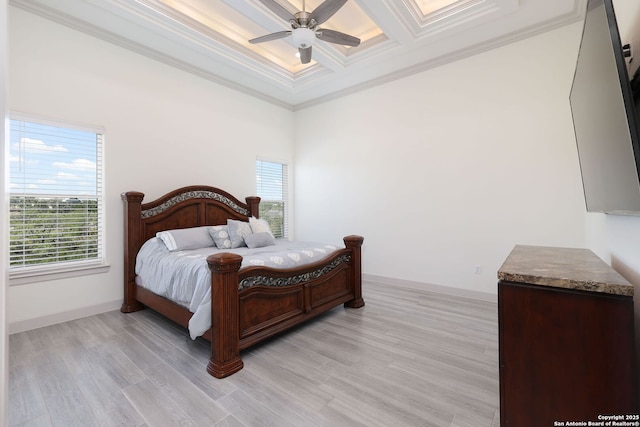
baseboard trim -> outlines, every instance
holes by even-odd
[[[462,297],[486,302],[497,303],[497,295],[495,294],[484,292],[431,284],[406,280],[366,274],[362,274],[362,279],[364,283],[369,282],[391,286],[395,286],[432,292],[451,296]]]
[[[115,310],[120,308],[122,304],[122,299],[118,300],[91,306],[54,314],[26,320],[9,323],[9,334],[13,334],[48,326],[102,313]]]
[[[48,326],[102,313],[119,309],[122,303],[121,299],[105,303],[40,317],[16,322],[9,323],[9,334],[13,334]],[[467,298],[486,302],[497,303],[497,295],[489,293],[426,283],[366,274],[362,274],[362,279],[364,283],[369,282],[391,286],[395,286],[432,292],[447,295]]]

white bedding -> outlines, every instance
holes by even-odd
[[[194,314],[189,322],[189,330],[192,340],[201,335],[211,326],[211,274],[206,261],[207,256],[220,252],[230,252],[243,256],[241,268],[252,266],[263,266],[279,268],[288,268],[300,266],[318,261],[326,257],[339,248],[332,245],[304,242],[294,242],[276,239],[276,245],[252,249],[245,247],[221,250],[214,247],[170,252],[160,238],[154,237],[145,242],[137,255],[135,271],[136,283],[187,308]]]

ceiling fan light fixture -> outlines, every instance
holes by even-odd
[[[302,11],[293,14],[281,5],[278,0],[260,0],[260,2],[278,16],[286,20],[290,24],[291,30],[275,32],[249,40],[252,44],[265,42],[280,39],[291,35],[293,44],[297,49],[302,64],[310,64],[312,53],[312,46],[317,38],[324,42],[339,44],[347,46],[357,46],[361,43],[359,38],[338,31],[327,29],[322,29],[318,27],[336,13],[348,0],[324,0],[311,12],[306,12],[305,1],[302,2]]]
[[[315,40],[316,36],[314,31],[308,28],[304,27],[300,27],[293,30],[291,36],[292,34],[292,38],[294,45],[298,48],[307,48],[313,45],[313,43]]]

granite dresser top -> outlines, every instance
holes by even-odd
[[[548,247],[517,245],[512,251],[498,271],[498,279],[506,281],[569,289],[604,293],[628,296],[633,296],[634,287],[625,279],[591,251],[586,249]]]

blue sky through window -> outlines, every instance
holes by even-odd
[[[9,156],[10,178],[10,192],[21,194],[74,196],[89,195],[96,195],[98,186],[96,165],[98,160],[98,135],[94,132],[66,128],[30,122],[11,120],[10,127],[10,151]]]

